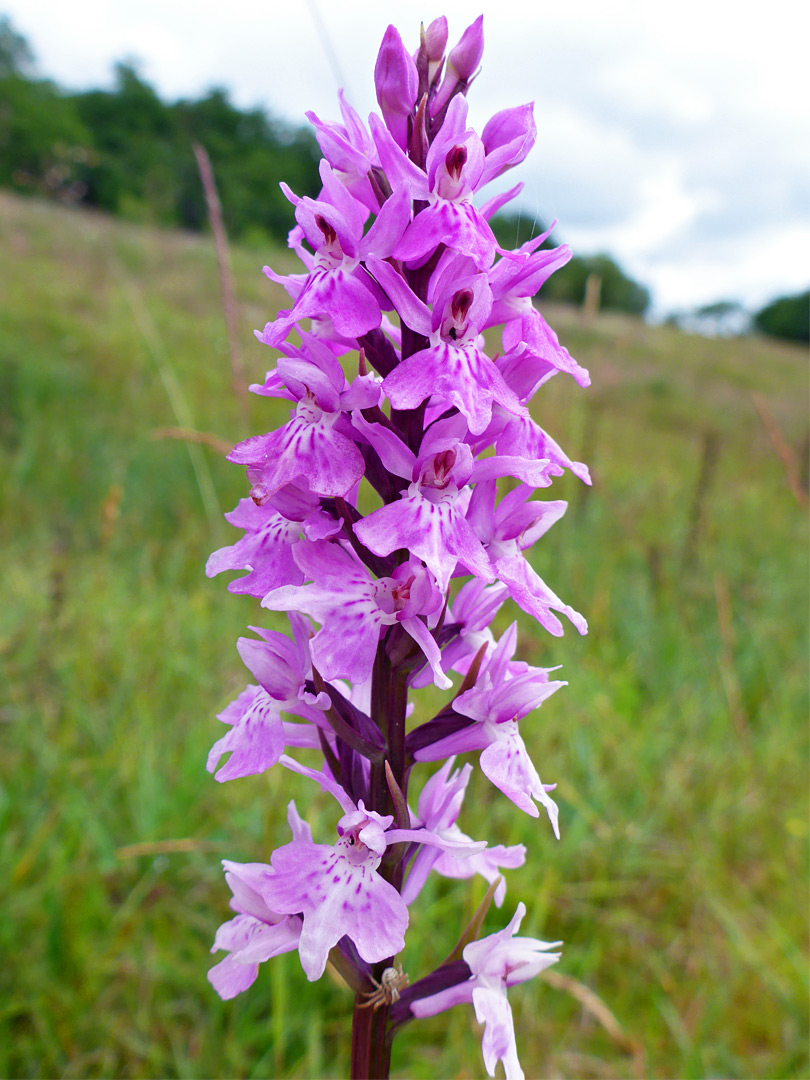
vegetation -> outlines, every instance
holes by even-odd
[[[777,298],[757,312],[754,318],[754,324],[759,331],[771,337],[806,343],[810,341],[810,290],[805,290],[803,293]]]
[[[290,206],[277,183],[284,178],[298,194],[317,195],[319,150],[309,129],[293,128],[272,118],[262,109],[240,111],[230,101],[226,90],[213,89],[200,99],[165,103],[130,63],[117,64],[113,89],[68,93],[49,80],[34,78],[31,50],[5,19],[0,21],[0,185],[118,214],[131,220],[198,230],[205,224],[205,203],[192,149],[193,141],[201,142],[210,154],[224,208],[225,224],[231,236],[265,244],[269,236],[285,241],[290,224]]]
[[[277,184],[283,178],[297,194],[317,195],[320,188],[317,172],[319,152],[310,129],[285,126],[259,109],[241,111],[231,103],[225,90],[212,88],[202,99],[165,104],[130,62],[116,65],[113,89],[68,94],[51,81],[35,78],[32,50],[6,19],[0,19],[0,186],[56,198],[64,202],[105,210],[134,221],[199,230],[206,224],[205,203],[191,144],[199,141],[209,152],[224,208],[225,224],[230,236],[257,246],[272,238],[285,242],[291,221],[290,206]],[[651,301],[647,290],[626,276],[610,256],[574,257],[546,286],[550,298],[581,305],[588,279],[599,279],[601,308],[643,314]],[[539,231],[530,219],[508,214],[497,217],[493,225],[502,243],[511,248]]]
[[[296,778],[259,777],[218,786],[204,771],[206,752],[220,732],[216,714],[248,678],[231,643],[257,615],[253,601],[223,596],[224,582],[202,575],[207,553],[236,535],[219,517],[245,492],[243,474],[209,447],[160,436],[168,427],[194,427],[231,440],[280,424],[284,407],[256,397],[247,428],[233,397],[212,242],[0,194],[0,588],[0,661],[4,691],[0,716],[0,903],[0,1075],[77,1077],[346,1076],[346,992],[328,979],[307,986],[294,953],[265,965],[251,993],[222,1004],[204,979],[214,930],[228,912],[219,859],[261,860],[285,838],[282,803]],[[790,448],[806,439],[807,372],[800,349],[759,339],[709,341],[611,314],[586,325],[562,307],[547,313],[565,343],[592,371],[594,386],[584,394],[558,376],[537,396],[537,417],[573,456],[593,466],[593,491],[569,477],[556,482],[550,497],[570,499],[569,514],[536,546],[538,570],[592,622],[588,638],[533,636],[527,619],[510,607],[501,623],[519,616],[525,659],[561,665],[569,683],[524,730],[544,779],[559,781],[562,841],[533,819],[519,819],[484,781],[468,799],[470,832],[485,812],[492,841],[532,845],[528,867],[509,874],[506,907],[486,922],[493,930],[525,899],[527,935],[565,940],[560,984],[528,983],[511,994],[526,1075],[594,1077],[805,1077],[807,1073],[806,518],[751,402],[760,393]],[[394,1073],[403,1077],[461,1076],[479,1072],[480,1043],[471,1009],[460,1009],[402,1033]],[[269,355],[250,335],[285,298],[259,271],[263,259],[284,270],[286,252],[233,250],[243,345],[252,378],[262,378]],[[447,914],[466,893],[469,914],[484,888],[449,881],[430,883],[404,963],[413,978],[450,949],[459,929]],[[597,994],[622,1027],[607,1030],[587,994]],[[314,835],[325,840],[332,810],[324,796]]]

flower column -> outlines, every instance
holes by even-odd
[[[548,943],[514,937],[524,905],[504,931],[475,941],[477,930],[463,934],[446,963],[409,986],[399,965],[413,906],[429,874],[485,877],[498,907],[505,897],[501,869],[522,865],[526,851],[474,842],[457,824],[473,765],[452,771],[456,753],[478,752],[482,774],[521,810],[536,817],[544,807],[557,833],[557,808],[526,749],[531,714],[562,685],[545,670],[515,660],[515,624],[496,641],[488,625],[508,596],[553,634],[562,634],[561,612],[584,634],[586,621],[543,582],[522,553],[562,515],[566,504],[529,498],[568,468],[589,483],[586,466],[571,461],[530,416],[527,404],[546,379],[563,370],[586,386],[589,378],[559,343],[529,299],[571,252],[541,248],[542,236],[512,253],[499,249],[487,220],[521,188],[476,206],[472,199],[486,184],[524,159],[536,138],[530,105],[499,112],[479,136],[467,126],[466,94],[483,54],[482,18],[475,21],[444,61],[448,26],[442,17],[428,27],[413,58],[392,26],[386,32],[374,72],[380,111],[366,126],[340,95],[342,123],[328,123],[309,113],[323,154],[319,198],[300,198],[284,186],[297,218],[288,242],[305,266],[303,275],[267,275],[283,284],[293,303],[257,336],[282,354],[256,392],[291,402],[289,423],[239,444],[228,457],[246,467],[251,493],[229,517],[246,535],[210,557],[207,571],[247,570],[229,589],[257,596],[265,609],[288,613],[292,637],[267,629],[239,642],[239,652],[256,680],[219,717],[230,728],[208,757],[218,780],[235,779],[281,765],[308,778],[333,796],[341,810],[330,843],[316,843],[292,802],[287,815],[294,839],[262,864],[225,864],[237,917],[219,929],[214,947],[229,953],[209,975],[220,996],[230,998],[254,982],[261,961],[297,948],[307,979],[318,979],[329,960],[355,992],[351,1056],[353,1077],[388,1076],[392,1037],[401,1024],[467,1001],[484,1024],[483,1058],[490,1075],[500,1059],[508,1077],[521,1077],[506,990],[559,958]],[[408,731],[410,697],[429,682],[452,693],[444,709]],[[415,814],[408,800],[414,766],[444,761],[422,784]],[[503,352],[495,361],[485,353],[483,330],[503,323]],[[294,747],[319,756],[316,770],[286,753]],[[496,481],[504,476],[518,483],[499,501]]]

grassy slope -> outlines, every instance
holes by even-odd
[[[231,439],[278,425],[282,413],[258,399],[246,430],[232,398],[212,247],[205,239],[154,232],[0,195],[0,567],[1,747],[0,1076],[344,1076],[348,995],[327,980],[307,987],[294,955],[266,964],[254,989],[233,1003],[219,1003],[205,980],[206,950],[227,909],[219,858],[262,859],[285,838],[282,807],[293,792],[326,841],[332,814],[299,777],[269,775],[219,786],[203,770],[219,710],[246,681],[232,643],[259,608],[202,577],[204,557],[231,532],[217,516],[245,492],[243,475],[208,449],[151,437],[155,429],[186,422]],[[588,328],[562,310],[550,319],[595,381],[586,394],[558,377],[537,398],[537,416],[573,456],[590,460],[598,483],[591,493],[566,477],[553,490],[572,501],[568,515],[535,549],[535,565],[561,595],[590,617],[589,637],[540,638],[522,615],[522,655],[542,664],[562,663],[570,684],[524,725],[542,777],[559,782],[563,839],[517,812],[478,776],[462,827],[493,842],[528,843],[528,865],[510,875],[506,908],[490,920],[494,929],[522,898],[529,907],[524,933],[566,941],[561,971],[590,987],[615,1012],[630,1042],[616,1041],[567,991],[534,983],[511,994],[527,1076],[806,1076],[806,542],[803,518],[752,406],[751,390],[760,390],[794,446],[806,435],[807,376],[801,352],[773,343],[708,341],[607,316]],[[484,1073],[471,1009],[407,1028],[394,1051],[402,1076],[472,1076]],[[444,956],[483,887],[432,882],[419,903],[404,960],[413,978]],[[234,252],[248,370],[260,377],[270,355],[250,337],[282,298],[260,275],[260,257]],[[139,854],[120,849],[138,842],[187,838],[186,850]]]

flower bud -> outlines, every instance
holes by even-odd
[[[482,140],[486,157],[482,183],[486,183],[506,170],[519,164],[525,159],[535,143],[537,133],[533,115],[533,103],[501,111],[491,118],[482,131]]]
[[[533,116],[533,104],[526,104],[501,111],[494,115],[486,124],[482,133],[482,140],[487,154],[507,144],[520,140],[526,147],[525,152],[521,151],[524,158],[536,139],[536,128]]]
[[[420,76],[420,93],[427,93],[438,81],[444,61],[448,34],[447,20],[444,15],[432,21],[426,31],[422,25],[420,39],[420,47],[415,58]]]
[[[464,32],[458,43],[449,55],[447,67],[448,75],[454,74],[457,80],[463,82],[468,82],[477,70],[480,64],[484,49],[483,28],[483,15],[480,15]]]
[[[483,14],[465,30],[456,46],[451,51],[447,59],[444,77],[429,111],[439,127],[443,118],[444,112],[452,98],[458,93],[466,93],[469,83],[479,67],[483,53],[484,44],[483,33]]]
[[[442,16],[431,22],[424,34],[424,38],[428,61],[432,63],[439,63],[443,58],[448,36],[448,26],[446,17]]]
[[[405,150],[407,146],[407,119],[413,109],[418,94],[418,78],[416,66],[412,58],[407,52],[395,27],[389,26],[384,36],[375,66],[374,78],[377,98],[387,127],[400,147]]]

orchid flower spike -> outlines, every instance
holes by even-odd
[[[559,960],[558,945],[516,935],[526,910],[522,902],[504,930],[470,941],[484,914],[461,934],[451,914],[429,932],[447,936],[452,959],[432,971],[417,972],[409,938],[424,931],[418,902],[437,874],[461,893],[468,878],[483,877],[498,908],[505,902],[507,874],[527,861],[526,844],[488,844],[476,797],[488,780],[522,814],[551,820],[534,841],[549,845],[565,813],[541,779],[564,768],[558,739],[541,759],[535,737],[539,725],[563,723],[555,692],[568,685],[518,651],[518,626],[499,614],[519,609],[534,622],[532,634],[588,630],[584,617],[552,588],[554,561],[547,555],[542,572],[527,553],[565,513],[565,501],[532,497],[567,471],[590,484],[588,466],[567,456],[540,418],[544,385],[559,372],[585,388],[591,379],[547,325],[534,296],[572,254],[566,245],[547,249],[547,233],[510,252],[499,246],[489,220],[522,189],[503,190],[499,178],[525,160],[537,138],[533,104],[502,108],[478,133],[470,123],[467,95],[482,66],[483,15],[475,19],[448,50],[448,21],[441,15],[406,44],[393,25],[384,34],[372,75],[378,108],[364,121],[340,91],[335,120],[308,113],[321,154],[316,197],[280,185],[290,204],[289,257],[298,263],[264,273],[289,298],[283,311],[269,311],[256,339],[273,350],[270,369],[251,386],[268,423],[237,444],[227,457],[246,471],[247,490],[226,519],[241,535],[208,557],[207,575],[233,574],[228,591],[256,599],[273,623],[236,642],[251,680],[218,715],[226,730],[213,742],[206,765],[218,781],[257,784],[256,775],[272,770],[274,788],[302,786],[334,800],[321,842],[289,801],[290,840],[270,852],[266,862],[223,863],[234,915],[216,930],[213,951],[224,953],[208,974],[215,992],[229,1000],[259,979],[261,964],[285,952],[297,952],[305,980],[318,980],[330,963],[354,993],[351,1060],[354,1077],[388,1076],[392,1039],[401,1024],[467,1001],[483,1026],[483,1062],[491,1076],[501,1061],[508,1080],[522,1077],[507,990]],[[457,768],[456,754],[474,755]]]

